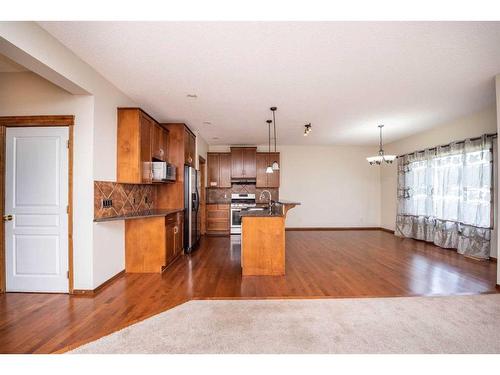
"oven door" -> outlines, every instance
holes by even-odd
[[[233,234],[240,234],[241,232],[241,208],[231,208],[230,229],[230,233]]]

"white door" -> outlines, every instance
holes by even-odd
[[[65,127],[31,127],[27,128],[7,128],[6,137],[5,210],[4,214],[6,263],[6,292],[69,292],[68,275],[68,216],[67,212],[68,198],[68,153],[67,142],[69,138],[69,129]],[[8,215],[12,215],[12,220],[8,221]]]

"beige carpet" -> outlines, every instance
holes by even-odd
[[[346,299],[288,300],[225,300],[191,301],[110,335],[76,349],[71,353],[500,353],[500,294],[470,296]]]

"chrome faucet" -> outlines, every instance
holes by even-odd
[[[269,196],[268,205],[269,211],[273,210],[272,209],[272,199],[271,192],[268,190],[263,190],[260,195],[259,200],[262,200],[264,196],[264,192],[265,193],[267,192]]]

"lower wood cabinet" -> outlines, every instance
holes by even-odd
[[[208,235],[229,235],[230,231],[230,204],[206,204],[206,229]]]
[[[160,273],[174,261],[183,251],[183,212],[177,212],[167,216],[125,220],[125,271],[131,273]]]

